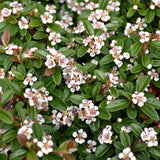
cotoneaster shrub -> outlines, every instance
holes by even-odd
[[[159,117],[160,101],[160,82],[159,78],[160,66],[160,0],[65,0],[35,1],[28,0],[12,1],[0,0],[0,34],[1,38],[0,55],[0,160],[8,160],[86,160],[160,160],[160,154],[159,135],[160,127]]]

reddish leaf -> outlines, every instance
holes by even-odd
[[[50,76],[55,72],[55,68],[51,69],[46,68],[45,72],[45,76],[48,76],[46,77]]]
[[[19,64],[19,59],[17,57],[13,57],[10,59],[14,62],[18,62]]]
[[[10,39],[10,34],[9,30],[5,30],[1,38],[2,42],[4,46],[8,46],[7,45]]]
[[[22,134],[18,134],[17,137],[18,142],[23,146],[26,147],[26,142],[29,140]]]
[[[66,153],[61,156],[66,160],[76,160],[74,156],[70,154],[66,154]]]

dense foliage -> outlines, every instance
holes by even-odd
[[[0,0],[0,34],[1,38],[0,51],[0,159],[5,160],[73,160],[143,160],[160,159],[160,147],[159,143],[160,121],[159,113],[160,107],[160,81],[159,77],[160,67],[160,0],[52,0],[34,1],[28,0],[12,1]]]

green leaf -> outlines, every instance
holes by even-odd
[[[141,92],[143,92],[146,87],[147,87],[151,80],[150,76],[142,76],[137,80],[136,85],[136,91]]]
[[[7,143],[10,142],[15,139],[17,135],[17,131],[13,130],[11,130],[7,132],[3,135],[2,140],[3,143]]]
[[[133,8],[132,6],[131,9],[130,7],[127,13],[127,18],[128,18],[132,17],[135,12],[136,12]]]
[[[11,61],[11,57],[10,56],[6,56],[4,62],[3,66],[4,64],[4,68],[7,72],[11,66],[13,62]]]
[[[131,51],[131,56],[133,56],[134,58],[134,56],[139,54],[141,52],[142,44],[139,42],[137,42],[132,46]]]
[[[23,108],[24,104],[24,102],[20,101],[15,105],[15,107],[18,112],[19,117],[21,118],[22,122],[25,120],[25,112]]]
[[[112,55],[108,55],[104,56],[100,61],[99,64],[102,65],[108,64],[112,62],[113,62],[114,59],[113,59]]]
[[[20,95],[24,94],[23,93],[22,90],[17,83],[13,82],[11,82],[10,84],[9,82],[10,88],[11,89],[16,93]]]
[[[127,81],[129,82],[127,82],[123,84],[124,88],[125,93],[126,92],[133,93],[135,90],[135,85],[131,82]]]
[[[97,84],[93,86],[92,91],[92,97],[95,98],[96,98],[99,93],[100,86],[98,82]]]
[[[104,26],[108,29],[106,30],[112,31],[116,30],[120,25],[116,23],[108,23]]]
[[[100,112],[98,116],[100,119],[107,120],[111,119],[111,115],[112,116],[105,108],[99,108],[99,112]]]
[[[53,80],[56,85],[60,85],[62,80],[62,78],[61,71],[57,69],[56,70],[52,75]]]
[[[14,122],[13,118],[9,113],[2,109],[0,109],[0,118],[4,123],[9,124],[13,124]]]
[[[28,105],[27,109],[29,118],[32,120],[35,120],[37,115],[36,110],[36,108]]]
[[[132,39],[136,42],[140,42],[139,41],[140,38],[133,32],[132,31],[129,35],[131,38]]]
[[[156,48],[160,48],[160,41],[158,40],[154,40],[156,41],[152,41],[148,44],[151,46]]]
[[[87,160],[97,160],[95,156],[96,155],[91,154],[87,156],[86,159]]]
[[[135,119],[137,116],[137,108],[135,106],[134,108],[130,106],[127,108],[127,114],[130,119]]]
[[[160,110],[160,101],[156,98],[147,98],[147,101],[144,103],[146,104]]]
[[[86,20],[83,20],[83,24],[86,30],[89,35],[94,35],[94,29],[90,21]]]
[[[88,46],[82,46],[78,49],[77,53],[77,57],[83,57],[87,52],[89,48]]]
[[[141,126],[137,123],[134,123],[130,124],[130,126],[133,132],[138,136],[140,136],[142,132],[143,131]]]
[[[143,54],[142,57],[141,61],[142,59],[142,63],[146,68],[150,63],[151,65],[151,60],[149,54]]]
[[[63,47],[58,50],[64,54],[66,58],[71,57],[75,55],[76,55],[76,50],[72,49],[70,49],[67,47]]]
[[[8,160],[8,156],[4,153],[0,153],[0,159],[4,160]]]
[[[33,35],[33,39],[36,39],[37,40],[46,38],[47,36],[45,32],[39,32],[41,31],[37,32]]]
[[[154,108],[147,104],[143,104],[145,105],[142,107],[141,106],[141,110],[148,116],[152,119],[156,121],[159,121],[159,116],[157,112]]]
[[[27,41],[29,42],[25,42],[22,49],[22,53],[27,49],[29,49],[33,47],[37,47],[37,42],[35,41]]]
[[[151,23],[153,20],[155,16],[155,11],[153,10],[148,9],[146,13],[145,19],[146,21],[146,23]]]
[[[131,68],[130,72],[133,74],[135,74],[141,72],[143,68],[143,65],[141,64],[137,64]]]
[[[146,149],[147,147],[148,146],[144,143],[140,143],[136,144],[133,148],[133,151],[136,152],[138,152]]]
[[[43,59],[46,59],[46,56],[49,54],[45,51],[43,50],[36,50],[34,53],[34,54]]]
[[[17,71],[13,71],[14,76],[19,80],[22,81],[24,80],[24,76],[19,72]]]
[[[110,149],[111,145],[109,144],[101,144],[97,146],[95,153],[96,158],[100,158]]]
[[[118,111],[126,108],[130,105],[130,102],[128,100],[124,99],[119,99],[117,100],[112,101],[107,105],[106,109],[107,107],[107,111],[112,112]]]
[[[71,102],[78,105],[81,103],[82,103],[83,97],[81,95],[75,94],[73,95],[71,95],[70,98]]]
[[[12,98],[14,94],[13,90],[8,90],[4,92],[1,97],[1,104],[2,106]]]
[[[28,5],[31,3],[31,0],[21,0],[22,3]]]
[[[99,0],[99,9],[101,9],[105,10],[108,4],[109,0]]]
[[[35,27],[43,25],[42,24],[42,22],[40,20],[36,19],[34,20],[32,20],[29,24],[30,27]]]
[[[97,117],[96,120],[96,121],[91,123],[90,125],[89,123],[89,126],[91,130],[91,131],[96,132],[99,130],[100,126],[100,121]]]
[[[39,123],[33,123],[32,127],[33,131],[33,133],[35,137],[36,138],[41,141],[44,133],[43,128]]]
[[[27,33],[27,29],[20,29],[19,31],[21,36],[25,36]]]
[[[53,99],[50,103],[51,106],[55,109],[62,110],[60,111],[66,110],[67,106],[67,104],[63,101],[64,100],[59,97],[55,95],[54,95]]]
[[[106,83],[106,77],[104,72],[100,70],[96,69],[95,71],[94,69],[94,73],[98,79],[104,83]]]
[[[53,31],[58,32],[56,33],[61,33],[62,32],[62,28],[57,24],[53,23],[51,24],[47,24],[48,27]]]
[[[39,82],[35,82],[32,86],[31,88],[39,89],[43,87],[44,86],[44,82],[42,81],[37,81]]]
[[[151,154],[155,155],[155,156],[160,158],[160,146],[155,146],[157,147],[149,147],[148,149]]]
[[[16,150],[9,155],[9,160],[21,160],[26,156],[27,152],[27,150],[23,149],[19,149],[17,150]]]
[[[116,88],[112,87],[110,88],[109,89],[112,96],[117,98],[118,96],[118,92]]]
[[[125,132],[123,131],[121,132],[120,133],[120,140],[124,148],[130,147],[131,144],[129,135]]]
[[[26,158],[28,159],[26,160],[37,160],[37,156],[35,151],[31,150],[32,151],[27,152]]]

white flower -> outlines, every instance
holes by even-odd
[[[148,42],[150,40],[151,34],[148,32],[141,31],[139,32],[140,38],[140,42],[143,43]]]
[[[28,29],[29,27],[28,23],[30,22],[26,19],[26,18],[22,16],[20,21],[18,21],[19,28],[22,29]]]
[[[136,160],[136,158],[133,153],[133,152],[130,151],[132,150],[128,147],[124,149],[123,148],[123,153],[119,153],[118,158],[125,160]]]
[[[111,138],[113,134],[111,130],[112,128],[112,126],[108,125],[107,124],[106,129],[105,127],[99,136],[98,135],[98,140],[100,144],[108,143],[111,144],[112,142]]]
[[[87,138],[87,135],[85,131],[82,130],[84,129],[80,129],[80,130],[77,131],[79,132],[73,132],[72,136],[75,138],[75,142],[81,144],[83,144],[85,142],[85,138]]]
[[[145,97],[143,92],[141,92],[135,91],[133,95],[132,93],[132,101],[133,103],[138,105],[140,107],[144,106],[144,104],[147,100],[147,98]]]
[[[9,17],[11,14],[12,10],[7,8],[3,8],[1,11],[1,13],[3,16],[4,17]]]
[[[31,138],[33,131],[31,127],[32,126],[26,125],[25,125],[20,128],[19,129],[17,134],[23,134],[25,137],[26,135],[26,137],[28,140],[31,139]]]
[[[28,83],[31,87],[33,84],[33,83],[37,81],[37,77],[34,76],[33,78],[31,73],[28,73],[26,78],[23,82],[24,85],[28,85]]]
[[[95,152],[97,143],[95,143],[97,142],[93,140],[92,142],[92,140],[88,140],[87,142],[87,146],[86,150],[88,153]]]
[[[47,59],[45,63],[46,66],[50,69],[55,67],[56,65],[54,56],[48,55],[46,57]]]
[[[123,56],[125,59],[129,59],[130,58],[130,54],[128,52],[124,52],[123,55]]]
[[[5,71],[2,67],[0,70],[0,79],[4,79],[5,77]]]
[[[47,3],[46,7],[46,11],[47,11],[51,14],[56,13],[56,6],[54,5],[48,5]]]
[[[141,134],[141,138],[143,142],[144,141],[147,145],[149,147],[158,146],[157,135],[156,137],[157,133],[158,132],[155,132],[154,128],[150,127],[148,128],[144,128],[144,130]]]
[[[135,4],[133,7],[134,10],[137,10],[138,8],[137,4],[136,6]]]
[[[45,12],[44,15],[42,15],[40,16],[43,24],[52,23],[53,22],[53,18],[52,14],[51,16],[49,12]]]
[[[130,133],[131,131],[131,127],[129,126],[122,126],[121,129],[121,131],[123,131],[127,133]]]
[[[153,69],[150,71],[149,70],[147,74],[151,76],[151,80],[152,79],[156,81],[160,80],[159,79],[159,73],[155,71],[157,70]],[[147,68],[148,68],[148,67],[147,66]]]
[[[51,43],[53,46],[56,45],[56,44],[61,42],[61,38],[60,40],[61,35],[58,33],[54,32],[50,32],[49,37],[48,38],[50,42],[51,40]]]

